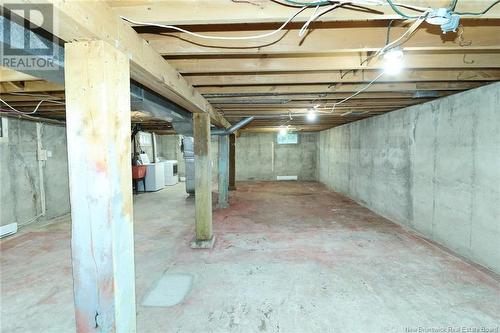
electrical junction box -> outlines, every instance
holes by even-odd
[[[448,32],[456,32],[459,25],[460,20],[460,16],[452,13],[448,8],[438,8],[431,11],[425,21],[433,25],[439,25],[445,35]]]

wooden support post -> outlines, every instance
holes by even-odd
[[[72,238],[71,243],[77,332],[136,332],[136,322],[134,256],[131,165],[130,77],[128,57],[103,41],[68,42],[65,46],[65,74],[67,141],[72,225]]]
[[[229,192],[228,194],[229,186],[229,135],[223,135],[219,137],[218,163],[218,208],[227,208],[229,205]]]
[[[195,228],[196,234],[191,246],[194,248],[212,248],[214,240],[212,230],[212,208],[211,155],[210,151],[211,146],[210,129],[210,116],[205,113],[193,113],[194,139],[195,169]]]
[[[229,136],[229,190],[236,190],[235,171],[235,149],[236,149],[235,145],[235,141],[236,137],[234,133]]]

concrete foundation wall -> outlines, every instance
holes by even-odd
[[[0,226],[16,222],[21,224],[42,213],[39,169],[37,157],[37,136],[36,123],[10,118],[3,118],[7,123],[7,137],[0,138]],[[41,128],[41,138],[42,148],[50,151],[51,157],[41,163],[44,182],[46,209],[46,215],[41,220],[48,219],[69,213],[70,209],[67,166],[66,134],[64,127],[47,124],[43,124]]]
[[[170,160],[178,160],[178,173],[180,177],[185,177],[185,166],[183,154],[181,150],[180,145],[181,136],[177,135],[157,135],[158,156]],[[211,139],[212,172],[212,180],[216,182],[217,181],[218,167],[218,137],[214,136]]]
[[[319,180],[334,190],[345,194],[376,212],[400,224],[413,228],[427,237],[480,264],[500,273],[500,82],[437,100],[320,132],[318,156]]]
[[[298,179],[308,181],[317,179],[316,174],[317,143],[318,133],[299,133],[299,140],[298,144],[287,145],[277,144],[276,139],[276,133],[244,133],[236,139],[236,180],[276,180],[276,176],[298,176]]]

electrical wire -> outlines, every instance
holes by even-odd
[[[299,32],[299,36],[302,37],[307,30],[309,25],[313,21],[318,10],[320,6],[318,4],[315,8],[315,10],[308,20],[305,23],[302,27]]]
[[[313,22],[318,18],[330,11],[339,7],[343,6],[345,3],[337,3],[318,13],[317,14],[318,8],[321,6],[316,6],[315,12],[314,12],[302,27],[299,32],[299,37],[302,37],[308,29],[309,25]]]
[[[309,2],[300,1],[292,0],[281,0],[287,3],[286,4],[296,6],[305,6],[309,7],[320,6],[325,6],[331,4],[346,2],[352,2],[350,1],[332,0],[317,1]],[[361,5],[382,5],[384,0],[358,0],[356,1],[351,1],[353,2],[356,4]],[[285,3],[280,2],[279,3],[283,4]]]
[[[392,25],[395,20],[390,20],[387,27],[386,40],[386,41],[385,45],[389,44],[390,40],[390,32]]]
[[[331,2],[327,0],[323,1],[305,2],[301,1],[289,0],[283,0],[286,2],[293,5],[306,6],[310,6],[308,7],[315,6],[321,6],[331,4]]]
[[[356,96],[365,91],[369,88],[385,74],[385,72],[383,71],[376,77],[371,81],[364,87],[358,91],[351,95],[338,102],[334,103],[330,112],[331,113],[333,113],[335,109],[335,107],[346,102]]]
[[[8,108],[17,113],[27,115],[33,114],[37,112],[42,103],[46,102],[51,103],[65,105],[65,102],[50,100],[45,100],[47,99],[40,100],[33,111],[29,112],[27,112],[21,111],[13,107],[5,101],[4,100],[0,98],[0,102],[1,102],[8,107]]]
[[[401,45],[407,41],[416,31],[425,20],[426,19],[429,12],[428,10],[421,15],[415,21],[408,29],[405,33],[398,38],[392,42],[387,44],[382,48],[378,51],[377,51],[375,56],[377,56],[385,52],[385,51]]]
[[[414,34],[417,29],[425,20],[429,12],[429,10],[418,17],[418,18],[406,32],[394,41],[389,43],[389,37],[390,27],[393,21],[390,21],[386,38],[386,45],[373,54],[368,57],[360,63],[362,64],[373,58],[381,55],[388,50],[397,47],[401,45],[405,42]],[[330,113],[334,113],[335,107],[347,101],[365,91],[383,76],[386,73],[383,71],[363,88],[339,102],[333,104]]]
[[[58,120],[54,119],[46,118],[36,116],[36,117],[28,115],[22,112],[18,112],[11,110],[0,108],[0,113],[5,113],[5,116],[10,117],[11,117],[33,121],[39,122],[41,121],[53,124],[60,125],[65,125],[65,122],[63,121]]]
[[[136,21],[124,16],[119,16],[124,20],[135,25],[146,26],[154,26],[162,28],[175,30],[199,38],[215,40],[247,40],[264,38],[269,37],[281,31],[296,17],[306,9],[310,8],[316,3],[316,9],[299,31],[299,36],[303,36],[309,25],[319,17],[332,10],[347,4],[362,4],[366,3],[374,5],[381,5],[380,0],[361,0],[353,1],[340,0],[336,1],[323,1],[305,4],[297,2],[297,4],[302,4],[303,6],[277,29],[267,33],[250,36],[215,36],[196,33],[173,25],[166,25],[149,22]],[[329,4],[332,6],[318,13],[318,8],[323,5]]]
[[[301,2],[293,0],[284,0],[287,2],[295,5],[299,5],[303,6],[294,14],[290,17],[277,29],[263,34],[248,36],[219,36],[207,35],[194,32],[172,25],[168,25],[149,22],[145,22],[133,20],[125,16],[119,16],[124,20],[132,24],[143,26],[153,26],[178,31],[199,38],[215,40],[248,40],[264,38],[271,36],[281,31],[296,17],[305,10],[315,5],[316,9],[299,31],[299,35],[303,36],[309,25],[319,17],[336,8],[346,5],[382,5],[384,0],[353,0],[349,1],[345,0],[333,0],[310,2]],[[410,5],[395,3],[391,0],[386,0],[393,9],[399,14],[405,18],[413,18],[417,19],[422,16],[409,16],[399,11],[398,6],[409,8],[414,10],[428,12],[429,8],[423,8]],[[327,5],[331,3],[331,7],[318,13],[319,6]]]
[[[450,10],[453,11],[455,10],[458,0],[452,0],[452,1],[449,7]]]
[[[496,0],[498,1],[495,1],[489,6],[481,12],[458,12],[454,11],[453,13],[459,15],[468,15],[477,16],[484,15],[496,5],[500,3],[500,0]],[[457,2],[459,1],[454,1]]]
[[[386,0],[394,12],[406,19],[418,19],[419,17],[420,16],[408,15],[399,10],[398,6],[403,6],[403,5],[395,3],[391,0]],[[414,9],[417,7],[408,6],[408,8],[410,8]]]
[[[268,37],[273,35],[281,31],[297,16],[309,7],[305,6],[299,10],[288,19],[277,29],[273,31],[266,33],[257,35],[249,36],[213,36],[196,33],[176,26],[145,22],[137,21],[128,18],[124,16],[120,16],[121,18],[130,23],[143,26],[154,26],[162,28],[170,29],[185,33],[199,38],[217,40],[241,40],[258,39]]]
[[[398,47],[405,43],[415,33],[417,29],[425,20],[429,12],[430,11],[426,11],[409,27],[407,31],[398,38],[392,42],[388,43],[389,37],[389,30],[386,37],[386,45],[364,59],[360,64],[361,65],[372,59],[381,55],[387,51],[394,48]]]

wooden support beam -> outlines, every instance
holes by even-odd
[[[69,42],[65,48],[65,76],[66,88],[68,157],[72,226],[72,258],[77,332],[136,332],[134,254],[131,170],[130,117],[130,90],[129,61],[126,55],[119,52],[112,46],[103,41]]]
[[[194,143],[195,165],[195,238],[192,243],[192,248],[210,248],[213,246],[214,238],[212,230],[212,207],[211,156],[210,119],[207,114],[195,113],[193,117]]]
[[[295,7],[282,5],[277,2],[266,0],[250,0],[245,2],[225,0],[165,1],[138,0],[130,1],[115,1],[107,1],[115,10],[117,14],[126,16],[134,20],[168,24],[172,25],[238,23],[283,22],[299,10]],[[318,18],[319,22],[334,21],[356,21],[401,19],[387,4],[381,6],[362,6],[355,7],[351,6],[333,11]],[[457,10],[467,12],[481,12],[491,4],[492,0],[468,0],[459,2]],[[423,7],[441,8],[449,6],[450,0],[400,0],[399,3]],[[295,22],[304,22],[309,19],[315,9],[311,8],[304,11],[295,18]],[[496,6],[481,18],[500,18],[500,7]],[[401,9],[406,12],[415,14],[415,11]]]
[[[382,69],[384,64],[381,58],[375,58],[370,61],[363,62],[367,57],[367,53],[339,53],[332,55],[311,55],[289,56],[237,56],[226,58],[213,56],[200,58],[178,59],[168,59],[170,63],[181,73],[239,73],[250,72],[254,73],[277,72],[288,72],[363,69]],[[404,59],[404,66],[408,69],[447,69],[462,68],[467,69],[490,68],[500,68],[500,52],[486,52],[482,53],[461,51],[444,53],[432,52],[406,52]]]
[[[53,7],[54,15],[58,21],[51,32],[66,42],[84,40],[92,40],[96,39],[105,41],[119,49],[129,57],[131,65],[130,71],[131,78],[190,111],[196,113],[206,113],[210,115],[214,123],[220,126],[229,127],[229,123],[167,62],[144,40],[103,1],[69,1],[41,0],[34,3],[28,0],[13,0],[9,3],[28,3],[35,9],[39,4],[50,3]]]
[[[229,205],[229,192],[228,194],[229,186],[229,135],[223,135],[219,136],[218,163],[218,208],[227,208]]]
[[[229,137],[229,190],[236,190],[235,164],[236,146],[236,135],[232,133]]]

